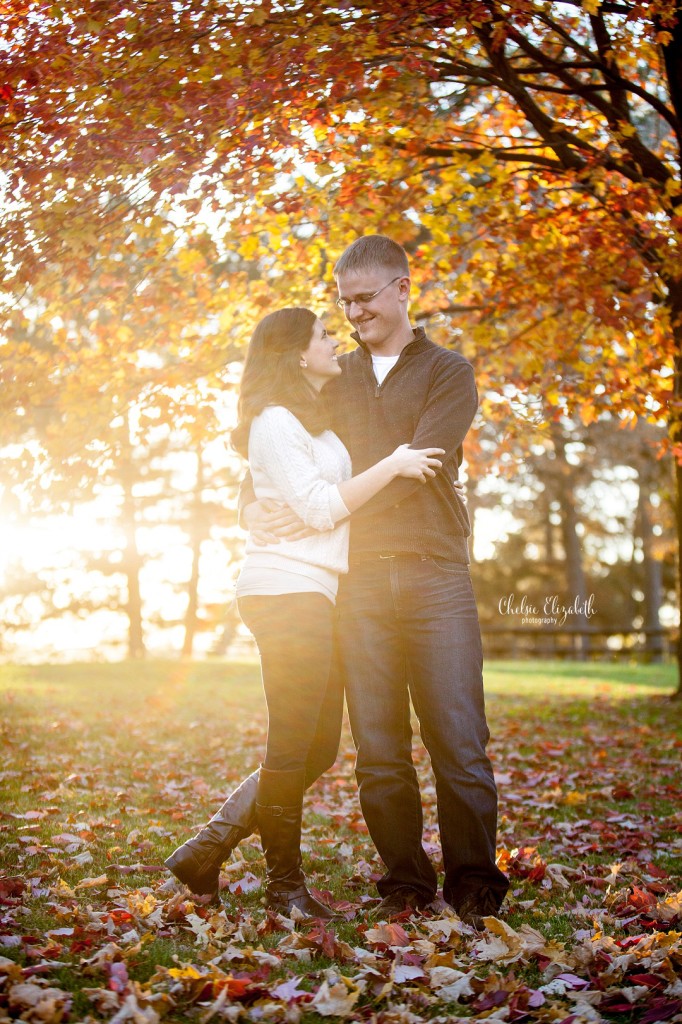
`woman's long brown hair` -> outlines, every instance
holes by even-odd
[[[302,373],[300,362],[302,353],[308,348],[317,316],[308,309],[301,307],[287,307],[267,315],[257,325],[248,346],[240,388],[238,404],[238,423],[231,435],[232,445],[243,457],[248,458],[248,441],[252,420],[270,405],[281,405],[290,410],[311,434],[319,434],[329,426],[330,417],[329,408],[323,397],[311,386]]]

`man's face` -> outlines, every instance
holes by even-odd
[[[370,271],[340,273],[337,277],[338,292],[346,318],[354,327],[363,343],[371,349],[380,348],[404,329],[406,304],[409,293],[409,278],[401,276],[396,276],[390,269],[379,267]]]

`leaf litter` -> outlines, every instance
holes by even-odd
[[[252,764],[264,741],[263,717],[231,729],[229,772],[215,721],[190,743],[186,731],[160,730],[153,719],[131,722],[136,742],[122,755],[94,722],[82,720],[55,731],[17,720],[0,764],[0,778],[11,784],[13,798],[0,813],[0,1021],[156,1024],[161,1021],[309,1021],[328,1019],[396,1024],[474,1020],[571,1024],[605,1020],[641,1024],[682,1021],[682,818],[679,769],[679,709],[600,701],[585,720],[565,713],[539,721],[513,703],[493,708],[491,748],[500,790],[499,863],[511,880],[503,916],[489,919],[482,934],[465,925],[442,900],[426,913],[381,922],[369,919],[381,870],[359,810],[348,734],[336,765],[308,796],[303,841],[310,884],[317,896],[337,910],[339,919],[333,923],[286,918],[261,906],[263,861],[257,836],[243,842],[223,868],[220,908],[192,896],[183,885],[168,880],[163,857],[205,819]],[[418,742],[414,750],[425,803],[424,846],[441,869],[433,779],[424,749]]]

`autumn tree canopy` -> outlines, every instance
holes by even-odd
[[[195,0],[91,0],[66,6],[7,0],[2,28],[3,268],[7,329],[3,351],[3,439],[40,435],[63,458],[106,432],[109,420],[133,402],[187,416],[183,396],[194,380],[214,374],[238,349],[259,312],[285,300],[328,304],[333,262],[347,243],[364,231],[385,231],[406,245],[414,260],[414,310],[437,340],[457,346],[476,363],[485,419],[497,421],[501,454],[509,432],[524,435],[570,413],[587,425],[604,415],[626,426],[640,417],[667,424],[669,449],[680,456],[680,371],[682,367],[682,178],[682,4],[670,0],[550,3],[537,0],[350,2]],[[87,417],[77,397],[88,394]]]
[[[377,3],[93,2],[63,8],[37,3],[10,3],[4,30],[4,268],[12,314],[32,322],[66,308],[89,318],[88,350],[98,343],[123,354],[159,345],[191,363],[204,338],[246,321],[244,299],[266,281],[263,303],[284,295],[318,296],[338,251],[360,232],[380,228],[399,237],[414,254],[419,313],[442,312],[443,336],[454,337],[479,359],[486,381],[531,397],[541,387],[555,409],[579,399],[586,422],[606,408],[618,415],[657,414],[669,408],[675,321],[682,307],[679,291],[681,44],[678,3],[579,2]],[[50,341],[71,360],[78,342],[53,333]]]

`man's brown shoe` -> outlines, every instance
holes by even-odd
[[[495,917],[499,915],[500,903],[488,887],[484,887],[479,890],[471,892],[464,897],[459,906],[455,908],[458,915],[463,923],[471,926],[480,931],[485,929],[484,917]]]
[[[391,892],[381,900],[379,904],[372,908],[369,914],[370,918],[378,921],[389,920],[406,912],[415,912],[423,909],[432,901],[411,888],[404,885]]]

